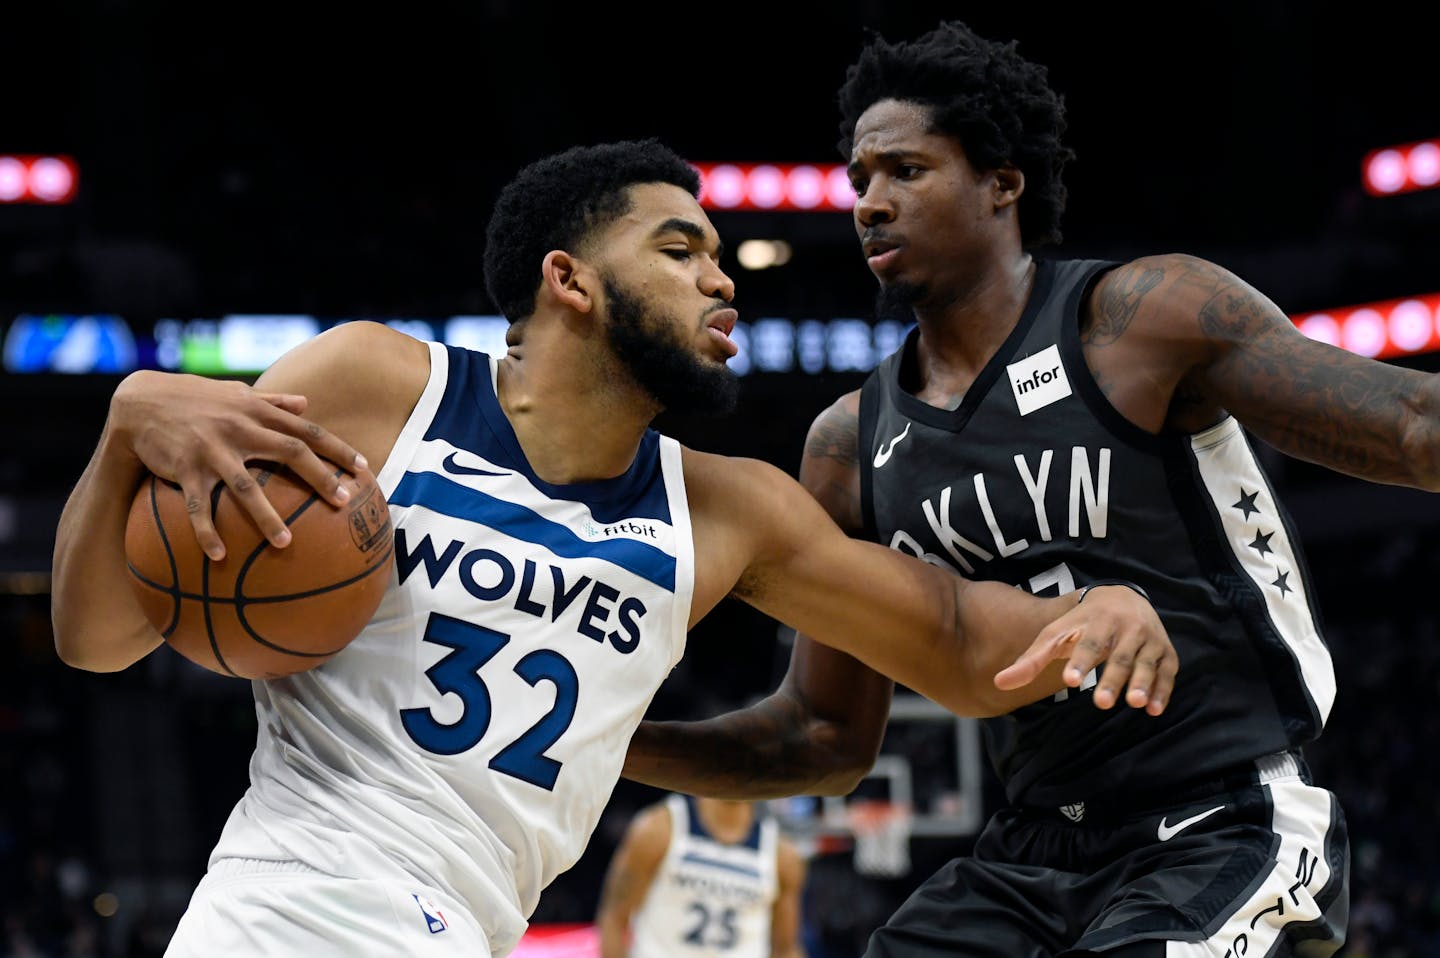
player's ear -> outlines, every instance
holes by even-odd
[[[994,192],[994,203],[997,210],[1013,205],[1023,193],[1025,185],[1025,175],[1019,168],[1012,165],[1006,164],[994,170],[992,174],[992,181]]]
[[[542,262],[542,284],[545,291],[559,302],[581,313],[587,313],[593,309],[594,301],[592,294],[596,280],[592,270],[581,260],[563,250],[556,249],[549,252]]]

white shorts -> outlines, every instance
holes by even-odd
[[[469,958],[492,958],[487,938],[468,912],[434,889],[392,881],[349,879],[326,875],[297,862],[225,859],[213,864],[197,887],[165,953],[165,958],[213,958],[219,956],[282,958],[352,958],[359,956],[465,956]]]

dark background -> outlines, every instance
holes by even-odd
[[[1047,65],[1071,117],[1064,254],[1120,257],[1179,250],[1231,267],[1291,313],[1440,291],[1440,191],[1374,199],[1360,189],[1360,157],[1375,147],[1440,136],[1433,35],[1410,19],[1420,7],[1318,11],[1298,2],[1219,3],[1200,10],[1136,4],[992,5],[858,2],[609,8],[511,2],[414,4],[381,8],[262,3],[228,6],[114,1],[11,5],[0,22],[0,153],[69,153],[81,164],[80,198],[66,208],[0,207],[0,324],[22,311],[114,312],[135,320],[266,311],[380,318],[490,312],[480,272],[485,220],[499,186],[525,162],[577,143],[657,134],[694,161],[838,162],[834,92],[869,27],[897,39],[956,15]],[[43,580],[13,572],[46,572],[55,514],[92,450],[115,377],[4,376],[0,381],[0,507],[31,535],[6,542],[0,681],[0,895],[11,952],[148,955],[203,867],[204,854],[241,789],[254,728],[246,686],[195,674],[166,651],[118,676],[84,676],[54,661]],[[1436,789],[1426,756],[1439,682],[1432,594],[1437,569],[1435,496],[1362,483],[1266,453],[1310,554],[1342,685],[1329,732],[1310,757],[1349,810],[1356,853],[1354,955],[1437,953]],[[744,316],[868,316],[873,287],[845,214],[714,214],[730,250],[747,236],[788,238],[797,250],[790,266],[750,275],[728,261]],[[656,715],[707,714],[769,690],[783,669],[785,652],[768,620],[726,605],[691,637],[691,651],[656,701]],[[808,421],[859,376],[747,376],[740,412],[724,423],[661,419],[663,427],[702,449],[764,457],[793,472]],[[586,859],[548,891],[537,920],[587,920],[618,829],[652,792],[622,783]],[[826,865],[817,862],[811,943],[838,956],[904,892],[904,881],[865,888],[871,911],[827,907]],[[120,897],[115,919],[96,919],[91,898],[104,888]],[[931,858],[963,849],[925,847],[913,882]],[[1431,372],[1440,366],[1430,354],[1403,362]]]

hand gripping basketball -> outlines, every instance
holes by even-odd
[[[196,541],[180,487],[152,475],[143,482],[132,503],[126,530],[126,550],[131,584],[149,621],[175,649],[201,666],[224,675],[267,680],[311,669],[343,650],[373,616],[390,581],[393,545],[388,506],[372,474],[365,470],[355,476],[336,471],[352,496],[342,508],[330,505],[286,467],[267,463],[254,463],[249,470],[292,532],[292,543],[280,550],[271,545],[225,485],[218,485],[210,498],[213,525],[228,548],[225,558],[217,562],[206,556]]]

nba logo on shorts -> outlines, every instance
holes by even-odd
[[[425,918],[429,932],[434,934],[445,931],[448,926],[443,914],[432,900],[413,893],[411,893]]]

